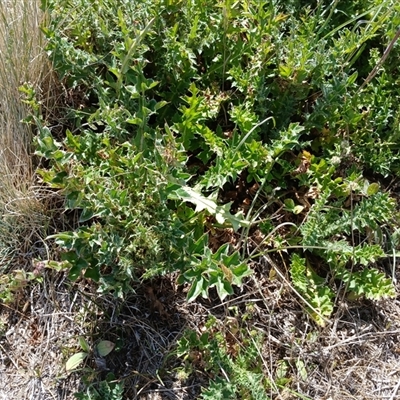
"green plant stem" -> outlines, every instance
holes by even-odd
[[[392,50],[394,46],[394,45],[400,36],[400,29],[398,29],[398,30],[393,38],[385,50],[381,58],[376,65],[362,84],[357,91],[358,94],[365,86],[371,82],[378,72],[379,69],[383,64],[389,55]]]

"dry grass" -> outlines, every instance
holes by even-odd
[[[48,204],[47,200],[49,193],[37,187],[35,178],[33,160],[31,149],[32,139],[32,131],[30,125],[20,122],[30,114],[27,105],[22,102],[19,88],[23,83],[28,83],[40,93],[41,88],[47,88],[47,92],[51,93],[51,67],[43,48],[44,43],[40,28],[43,16],[39,8],[40,1],[34,0],[15,1],[0,1],[0,256],[3,260],[2,266],[9,263],[3,262],[30,253],[33,244],[45,236],[45,229],[48,222]],[[45,94],[43,95],[44,104],[46,102]]]
[[[77,291],[74,295],[70,296],[71,288],[60,274],[56,277],[49,273],[43,273],[43,284],[33,284],[27,290],[23,290],[17,294],[16,302],[11,305],[0,305],[1,319],[0,325],[2,329],[0,336],[0,400],[11,399],[19,400],[28,399],[43,400],[52,399],[67,400],[74,398],[73,394],[78,388],[77,376],[67,376],[64,368],[66,352],[73,351],[77,336],[82,333],[82,321],[85,317],[87,306],[87,299]]]
[[[241,311],[236,318],[242,332],[258,330],[264,334],[264,342],[259,351],[265,375],[275,381],[281,361],[286,361],[288,382],[285,388],[270,387],[270,399],[278,400],[299,399],[334,400],[391,400],[400,399],[400,302],[396,300],[378,302],[362,301],[340,304],[329,324],[323,328],[317,327],[302,309],[301,303],[284,281],[278,278],[272,280],[268,278],[271,265],[254,265],[257,274],[247,282],[242,291],[222,304],[216,298],[188,304],[185,299],[185,291],[175,285],[172,276],[158,279],[136,288],[136,293],[124,301],[94,293],[96,288],[84,280],[72,285],[62,274],[47,272],[43,274],[43,281],[21,290],[12,306],[0,305],[2,320],[0,336],[0,399],[73,400],[75,391],[83,391],[86,385],[96,385],[111,371],[117,380],[124,382],[125,392],[124,399],[190,400],[199,398],[202,386],[207,386],[210,376],[197,361],[193,365],[194,373],[184,380],[178,372],[184,361],[173,355],[176,343],[185,329],[189,328],[200,333],[204,332],[206,322],[212,314],[223,334],[235,337],[226,323],[228,317],[232,319],[232,309]],[[71,374],[65,372],[65,361],[80,350],[78,336],[83,336],[92,348],[101,340],[109,340],[116,344],[116,349],[104,358],[101,364],[92,352],[80,370]],[[239,318],[250,304],[252,312],[245,321]],[[148,295],[150,286],[153,296]],[[155,298],[159,304],[154,307]]]
[[[40,30],[40,25],[44,17],[39,8],[40,0],[15,0],[11,1],[0,1],[0,295],[4,296],[9,288],[10,276],[16,276],[18,270],[32,271],[34,258],[48,258],[49,250],[44,242],[51,219],[56,194],[39,186],[35,174],[34,158],[32,154],[32,143],[33,133],[29,125],[22,122],[29,114],[29,107],[23,103],[19,87],[27,82],[34,88],[43,102],[43,108],[50,107],[53,82],[53,76],[50,63],[43,48],[44,40]],[[44,357],[38,364],[36,357],[41,357],[42,343],[39,347],[37,342],[32,342],[27,336],[34,326],[31,319],[27,320],[25,316],[30,300],[41,300],[36,297],[36,290],[46,293],[49,282],[47,275],[42,277],[43,285],[36,284],[29,288],[30,292],[25,293],[26,282],[19,280],[20,289],[10,294],[16,302],[1,305],[0,320],[0,374],[1,378],[0,399],[19,399],[32,398],[31,393],[37,391],[30,376],[39,377],[41,368],[50,366]],[[54,331],[48,330],[49,336],[53,338]],[[41,312],[47,312],[45,304]],[[61,330],[64,325],[58,324]]]

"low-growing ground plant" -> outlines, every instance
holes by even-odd
[[[304,250],[324,259],[320,277],[310,266],[299,267],[302,255],[293,254],[292,280],[310,302],[322,286],[326,306],[322,314],[330,315],[336,290],[328,283],[335,279],[343,279],[346,289],[374,298],[393,295],[393,289],[386,277],[369,266],[385,256],[386,249],[370,232],[385,223],[388,236],[393,229],[395,205],[388,194],[382,194],[376,182],[368,183],[363,175],[376,166],[371,158],[365,163],[359,153],[362,142],[374,143],[373,137],[366,139],[366,124],[382,124],[368,113],[357,89],[363,77],[355,68],[355,64],[366,57],[383,24],[397,16],[397,8],[385,1],[380,7],[372,2],[351,10],[353,16],[344,22],[335,18],[339,5],[309,7],[303,11],[307,19],[297,18],[299,9],[264,3],[223,1],[189,5],[178,15],[174,2],[120,3],[116,18],[109,19],[117,4],[109,1],[77,7],[70,3],[68,16],[60,12],[63,2],[49,1],[50,23],[44,28],[52,61],[62,80],[81,100],[81,106],[69,112],[76,126],[74,131],[68,130],[61,142],[42,121],[37,140],[37,154],[49,161],[49,167],[39,171],[42,179],[65,196],[67,210],[79,210],[79,225],[76,231],[58,233],[54,236],[63,250],[61,256],[74,279],[83,274],[101,283],[102,290],[113,290],[122,295],[132,279],[175,270],[180,271],[179,283],[190,283],[189,299],[208,295],[208,288],[215,285],[221,298],[233,293],[232,283],[238,285],[250,271],[235,255],[232,244],[225,244],[214,254],[209,250],[207,235],[214,228],[250,229],[270,216],[275,204],[283,200],[287,217],[299,228],[294,232],[276,236],[283,243],[281,250],[295,242]],[[387,163],[396,164],[396,152],[379,145]],[[306,294],[301,290],[300,275],[307,287],[311,278],[316,292]],[[368,18],[362,27],[360,21],[368,12]],[[381,140],[392,141],[387,135],[380,134]],[[326,13],[330,16],[324,23],[320,16]],[[376,172],[384,173],[382,163]]]
[[[105,380],[100,383],[98,389],[92,388],[89,389],[85,392],[75,394],[76,398],[82,400],[123,400],[123,386],[119,383],[109,383]]]
[[[268,399],[267,390],[270,384],[263,370],[262,359],[260,352],[263,340],[259,333],[255,332],[245,333],[240,331],[238,321],[231,318],[223,329],[216,329],[216,321],[212,318],[206,323],[207,331],[199,336],[194,331],[187,331],[179,341],[177,345],[177,355],[185,360],[185,368],[177,373],[187,378],[196,369],[201,369],[207,372],[211,377],[210,386],[203,389],[200,399],[206,399]]]

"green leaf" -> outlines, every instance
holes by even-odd
[[[187,301],[189,302],[193,301],[204,291],[203,287],[204,283],[204,278],[201,276],[197,276],[194,280],[187,294]]]
[[[224,300],[226,296],[234,294],[233,293],[233,289],[231,285],[228,281],[224,279],[218,278],[218,279],[215,286],[216,286],[217,292],[220,299],[222,301]]]
[[[106,356],[114,349],[115,345],[113,342],[107,340],[103,340],[97,344],[96,349],[99,355],[99,356],[104,357]]]
[[[248,276],[252,275],[253,271],[251,270],[247,264],[242,264],[238,266],[231,269],[233,277],[233,283],[238,286],[240,286],[242,282],[242,279]]]
[[[349,86],[353,84],[356,80],[358,76],[358,72],[356,70],[353,74],[348,77],[347,82],[347,83]]]
[[[366,194],[367,192],[367,196],[371,196],[377,193],[378,193],[380,187],[379,183],[373,182],[375,183],[370,184],[367,189]]]
[[[336,275],[348,284],[348,290],[358,297],[364,295],[367,299],[378,300],[384,298],[391,298],[396,296],[396,292],[392,281],[376,269],[372,268],[364,268],[364,270],[355,272],[351,272],[345,269]]]
[[[154,111],[157,111],[162,108],[169,103],[166,101],[159,101],[161,102],[157,102],[154,108]]]
[[[79,352],[70,357],[66,363],[66,370],[68,373],[71,372],[77,368],[85,359],[88,355],[88,353],[84,352]]]
[[[55,270],[58,272],[59,272],[64,269],[67,269],[71,267],[71,264],[67,261],[57,261],[51,260],[47,262],[47,267]]]
[[[312,269],[312,268],[306,265],[306,259],[302,258],[298,254],[293,254],[290,269],[290,273],[294,287],[296,288],[303,297],[306,303],[306,309],[313,318],[319,325],[324,326],[325,322],[326,322],[324,317],[329,317],[333,311],[332,299],[335,295],[332,291],[326,284],[323,278],[319,277]]]
[[[74,236],[75,235],[71,232],[62,232],[64,233],[60,233],[52,235],[47,236],[46,240],[47,239],[56,239],[56,242],[59,244],[63,244],[61,243],[65,241],[69,241],[73,240]]]
[[[299,374],[303,381],[306,381],[308,376],[307,371],[305,365],[303,361],[299,359],[298,358],[295,362],[297,370]]]
[[[87,207],[83,209],[79,218],[79,222],[82,223],[87,221],[93,218],[94,217],[94,213],[92,209],[89,207]]]
[[[144,29],[136,36],[135,40],[131,40],[131,42],[128,50],[127,53],[122,62],[122,65],[120,71],[120,75],[118,79],[118,84],[119,88],[122,82],[122,78],[127,72],[130,67],[130,65],[132,62],[132,56],[134,55],[137,48],[140,44],[143,39],[150,30],[150,29],[152,25],[155,20],[155,18],[154,18],[149,21]]]
[[[295,205],[294,200],[289,198],[284,200],[285,208],[289,211],[297,215],[298,214],[299,214],[303,211],[304,207],[304,206],[299,205]]]
[[[54,152],[58,149],[59,145],[57,142],[55,142],[48,128],[44,127],[46,128],[41,129],[41,134],[37,138],[38,147],[37,154],[41,156],[43,156],[47,158],[51,158]]]
[[[79,207],[79,206],[81,202],[84,197],[84,193],[81,191],[70,191],[66,197],[66,208],[71,210],[76,208]]]
[[[289,78],[293,72],[291,68],[285,65],[280,65],[279,68],[279,74],[284,78]]]
[[[75,264],[78,259],[78,257],[75,251],[69,251],[61,253],[61,260],[69,263],[70,264]]]
[[[301,213],[304,209],[304,206],[298,205],[296,205],[293,209],[293,213],[296,215]]]
[[[84,274],[85,277],[88,278],[92,279],[93,281],[98,282],[100,278],[100,272],[98,267],[96,266],[88,268],[87,268]]]
[[[126,120],[127,123],[134,125],[140,125],[144,122],[143,121],[141,118],[137,117],[133,118],[131,118]]]
[[[68,146],[68,148],[73,148],[77,150],[79,150],[81,145],[81,143],[77,136],[74,136],[70,130],[68,128],[66,131],[66,143]]]
[[[285,205],[288,210],[291,211],[294,209],[295,205],[294,201],[293,200],[293,199],[288,198],[290,199],[285,199],[284,202]]]
[[[203,210],[207,210],[211,215],[215,216],[218,223],[223,224],[227,221],[231,224],[234,230],[236,231],[242,226],[248,226],[249,222],[243,219],[243,216],[239,213],[235,215],[232,215],[229,210],[231,205],[231,203],[226,204],[222,206],[217,205],[215,201],[210,198],[204,196],[193,189],[187,186],[183,186],[174,191],[176,196],[181,199],[193,203],[196,207],[196,212],[199,212]]]
[[[88,264],[86,261],[81,258],[78,258],[73,264],[69,272],[69,278],[74,281],[78,279],[85,268],[87,268]]]
[[[90,347],[88,343],[84,337],[82,336],[79,337],[79,342],[80,346],[84,352],[85,352],[89,353],[90,351]]]

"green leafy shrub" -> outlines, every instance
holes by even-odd
[[[121,296],[133,279],[178,270],[178,283],[189,283],[188,300],[207,295],[213,286],[223,300],[251,272],[245,261],[252,253],[224,242],[211,251],[208,236],[215,229],[232,228],[244,238],[259,223],[267,237],[281,249],[290,246],[292,253],[291,277],[294,286],[320,318],[329,317],[336,292],[335,279],[345,282],[347,291],[374,299],[393,295],[393,288],[380,269],[379,260],[395,248],[386,248],[397,224],[394,200],[377,183],[383,175],[398,173],[398,141],[397,78],[391,58],[375,79],[360,87],[379,58],[380,50],[395,33],[400,9],[391,2],[370,0],[348,4],[319,2],[303,8],[302,2],[233,1],[229,0],[180,2],[147,0],[138,2],[120,0],[82,1],[46,0],[50,15],[49,24],[43,28],[48,40],[48,52],[76,107],[66,111],[75,129],[66,130],[62,140],[36,115],[38,126],[37,153],[48,161],[39,172],[44,182],[64,193],[66,209],[79,212],[77,229],[55,235],[63,261],[73,279],[82,274],[99,282],[102,290],[114,290]],[[274,215],[278,204],[280,217],[299,228],[278,236]],[[307,251],[322,260],[318,269],[309,263]],[[241,187],[244,198],[226,196]],[[391,56],[395,58],[399,49],[396,45]]]

